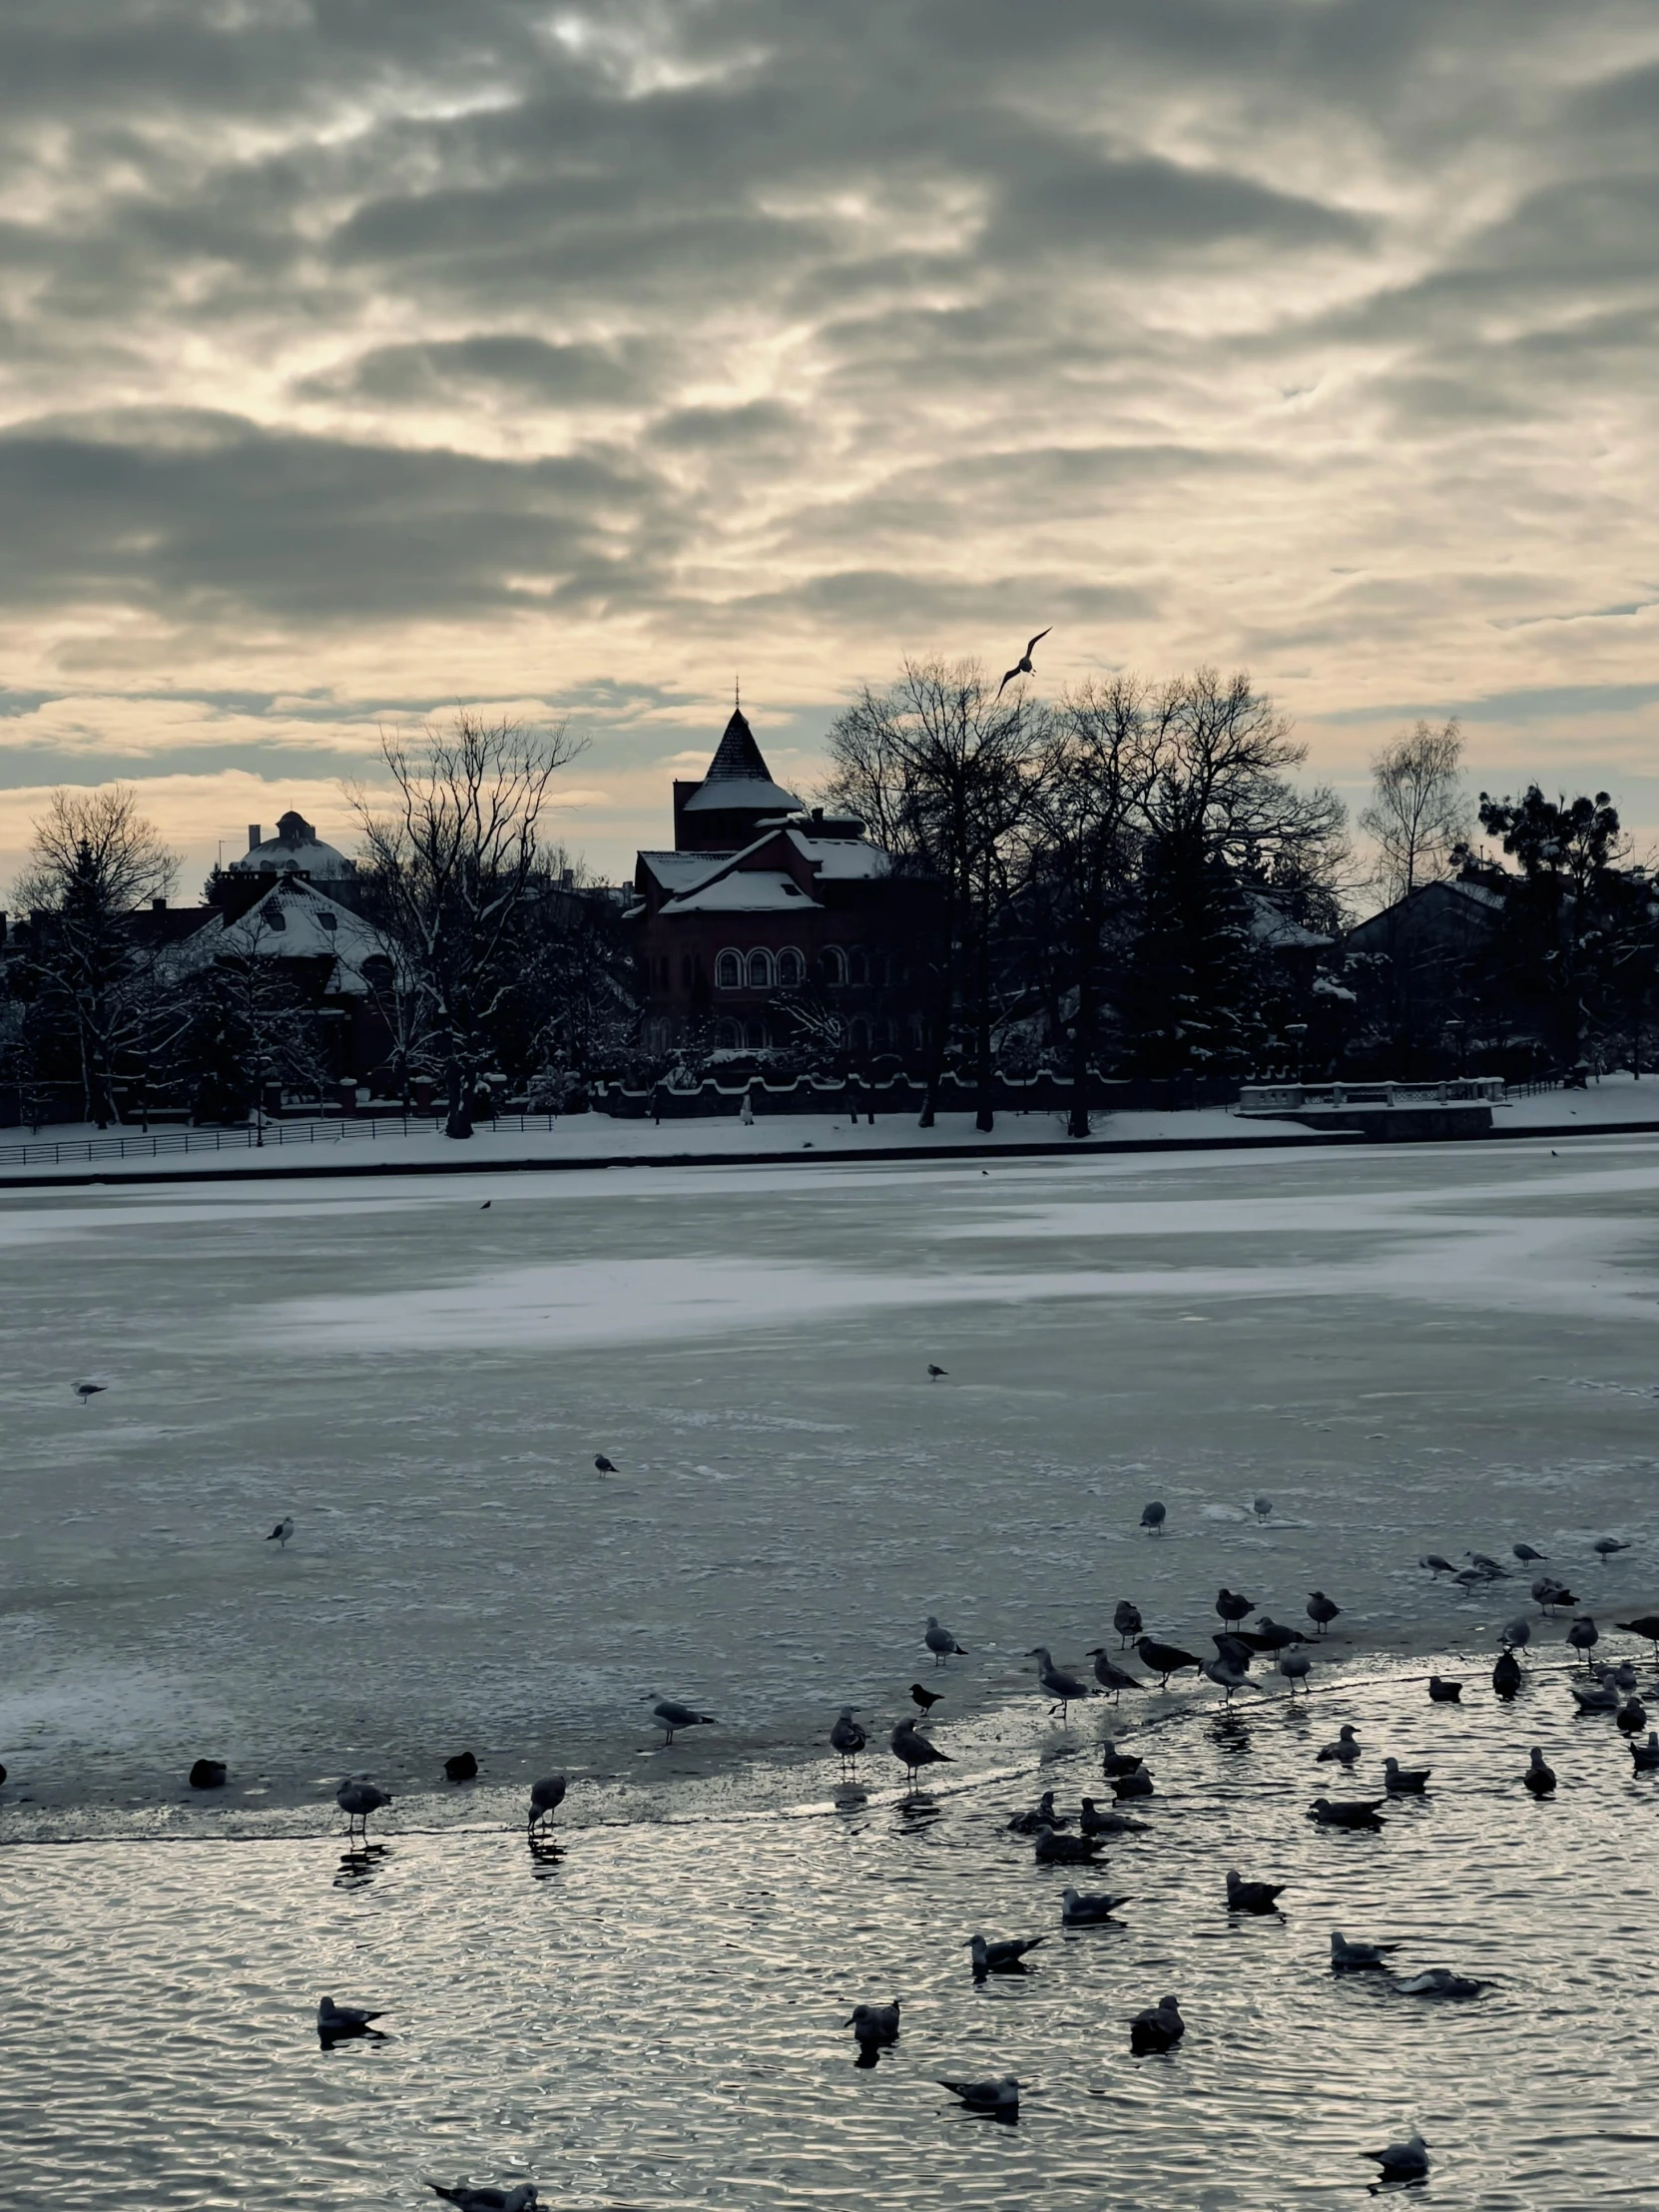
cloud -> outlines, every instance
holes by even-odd
[[[1644,0],[1138,1],[1011,10],[1003,0],[593,0],[200,7],[197,0],[14,0],[0,87],[0,638],[15,705],[0,698],[0,783],[137,772],[343,773],[386,706],[415,715],[469,697],[561,701],[608,748],[592,835],[662,834],[646,746],[700,746],[738,663],[747,699],[785,714],[804,760],[849,685],[913,651],[986,654],[1052,618],[1044,677],[1250,659],[1333,751],[1399,697],[1514,701],[1513,743],[1532,743],[1526,699],[1640,691],[1652,653],[1651,562],[1651,356],[1659,325],[1659,25]]]

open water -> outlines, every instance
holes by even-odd
[[[1043,2206],[1046,2212],[1364,2206],[1371,2171],[1360,2153],[1419,2126],[1435,2159],[1423,2203],[1534,2212],[1653,2203],[1659,2184],[1651,2085],[1659,2052],[1659,1777],[1637,1776],[1611,1721],[1576,1718],[1559,1668],[1540,1669],[1510,1707],[1467,1665],[1464,1707],[1430,1706],[1416,1665],[1326,1687],[1311,1703],[1245,1693],[1229,1718],[1208,1699],[1135,1700],[1156,1718],[1124,1732],[1157,1778],[1146,1833],[1109,1848],[1095,1877],[1039,1867],[1005,1820],[1049,1784],[1068,1807],[1097,1780],[1098,1705],[1068,1731],[1019,1716],[997,1774],[968,1755],[931,1799],[898,1803],[884,1749],[857,1791],[835,1792],[833,1765],[794,1777],[822,1794],[782,1810],[573,1828],[554,1857],[497,1828],[388,1836],[365,1861],[338,1837],[21,1845],[0,1851],[0,1908],[9,2002],[0,2015],[0,2201],[173,2212],[433,2205],[424,2178],[538,2182],[544,2204],[574,2207]],[[1463,2004],[1403,1995],[1388,1975],[1332,1976],[1332,1928],[1354,1938],[1399,1939],[1401,1972],[1445,1963],[1491,1983]],[[1374,1793],[1385,1751],[1434,1769],[1427,1798],[1389,1806],[1379,1834],[1327,1833],[1305,1817],[1314,1796]],[[962,2115],[934,2077],[1006,2071],[1024,2084],[1017,2126]],[[963,1942],[973,1933],[1046,1936],[1026,1976],[974,1987]],[[321,1992],[386,2008],[387,2039],[319,2050],[311,2018]],[[854,2001],[903,1999],[902,2039],[871,2071],[857,2068],[844,2022]],[[1166,1989],[1179,1993],[1189,2033],[1170,2057],[1131,2058],[1127,2022]],[[1058,1896],[1066,1883],[1130,1894],[1121,1926],[1061,1934]],[[1287,1884],[1283,1919],[1229,1918],[1223,1882],[1227,1868]],[[1313,1757],[1345,1717],[1359,1722],[1369,1755],[1351,1783]],[[1517,1779],[1536,1741],[1562,1778],[1555,1801],[1533,1804]]]

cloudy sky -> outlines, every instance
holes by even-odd
[[[667,779],[718,736],[735,676],[777,771],[799,785],[848,687],[928,651],[1003,659],[1047,623],[1042,679],[1242,663],[1292,711],[1321,771],[1358,795],[1376,743],[1418,713],[1462,713],[1477,782],[1608,785],[1645,836],[1659,837],[1659,551],[1653,520],[1659,473],[1659,9],[1642,0],[5,0],[0,41],[0,885],[46,788],[130,779],[189,860],[182,887],[291,802],[343,839],[339,779],[371,768],[376,731],[471,702],[569,723],[592,741],[566,784],[563,833],[607,873],[667,834]]]

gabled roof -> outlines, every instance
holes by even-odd
[[[718,874],[714,879],[666,902],[662,912],[674,915],[709,912],[820,910],[820,902],[804,891],[788,871],[763,869],[732,870]]]
[[[637,853],[637,867],[643,867],[671,895],[688,890],[726,866],[737,855],[731,850],[704,851],[642,850]]]
[[[719,743],[702,786],[685,803],[684,812],[792,812],[800,809],[801,800],[775,783],[743,711],[735,708]]]
[[[331,993],[365,996],[370,987],[363,973],[364,964],[375,957],[396,964],[392,943],[372,924],[301,877],[285,872],[245,912],[229,924],[217,910],[188,941],[187,951],[201,961],[223,958],[327,959],[335,963],[328,985]]]

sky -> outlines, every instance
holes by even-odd
[[[1247,667],[1294,718],[1317,773],[1360,802],[1376,747],[1418,715],[1462,717],[1473,786],[1611,789],[1642,845],[1659,840],[1659,10],[1642,0],[5,0],[0,47],[0,888],[50,788],[130,782],[183,858],[180,895],[290,805],[349,846],[342,779],[373,779],[379,736],[474,705],[586,741],[561,783],[554,832],[613,880],[668,833],[668,782],[707,763],[736,683],[780,781],[811,787],[835,713],[911,655],[978,655],[998,674],[1036,629],[1045,691],[1105,672]]]

